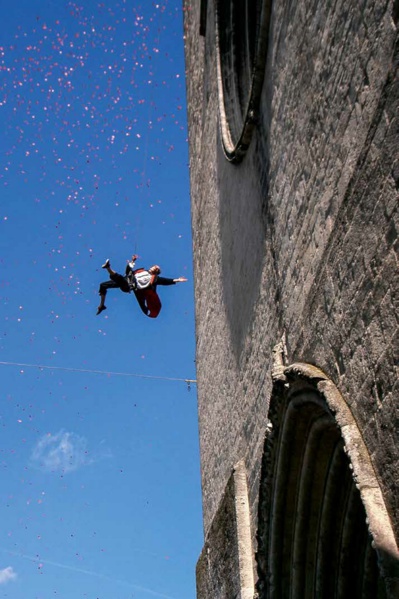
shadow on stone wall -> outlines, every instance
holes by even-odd
[[[267,262],[269,294],[278,302],[273,254],[273,216],[269,199],[269,138],[272,95],[272,85],[269,67],[267,68],[260,113],[260,119],[250,148],[242,163],[235,165],[228,162],[223,153],[221,141],[218,144],[216,171],[219,175],[219,207],[222,272],[229,275],[222,277],[223,295],[235,355],[238,362],[253,320],[254,309],[259,297],[263,269]]]
[[[221,259],[221,272],[227,276],[222,276],[223,298],[235,356],[238,362],[247,337],[250,331],[256,303],[259,297],[262,274],[266,251],[265,247],[267,231],[265,212],[266,197],[263,196],[259,175],[249,157],[241,165],[233,165],[227,162],[219,145],[217,172],[224,174],[220,177],[219,211],[220,227]],[[266,155],[264,164],[268,164]],[[249,176],[248,169],[252,171]]]

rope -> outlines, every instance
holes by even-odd
[[[152,99],[150,99],[148,108],[147,123],[147,129],[144,148],[143,167],[142,166],[141,181],[140,190],[138,200],[138,204],[136,212],[135,232],[134,236],[135,240],[134,247],[134,252],[136,255],[138,250],[139,236],[139,231],[141,227],[141,219],[142,207],[143,199],[142,199],[146,186],[146,180],[147,166],[149,143],[149,125],[150,117],[152,109]]]
[[[100,370],[86,369],[75,368],[56,366],[52,366],[35,364],[0,361],[0,365],[36,368],[44,370],[59,370],[64,371],[107,375],[132,377],[150,379],[183,382],[187,384],[190,389],[190,384],[195,384],[198,382],[193,379],[174,377],[159,376],[153,375],[147,375],[136,373],[117,372]]]
[[[147,170],[150,133],[150,123],[152,116],[154,104],[154,83],[156,79],[156,68],[154,62],[151,62],[152,76],[151,74],[152,81],[148,98],[147,125],[144,148],[140,190],[138,197],[138,205],[136,211],[136,219],[134,235],[135,242],[134,245],[134,254],[138,253],[139,242],[142,240],[139,238],[141,227],[141,220],[144,195],[147,185]],[[159,11],[159,15],[157,28],[158,30],[158,37],[154,39],[154,43],[160,46],[161,35],[162,31],[162,21],[163,11]]]

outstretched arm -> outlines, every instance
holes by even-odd
[[[175,278],[175,279],[163,277],[158,276],[156,280],[156,285],[164,285],[164,286],[168,285],[172,285],[176,283],[185,282],[187,281],[187,279],[183,277]]]

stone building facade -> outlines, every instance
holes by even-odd
[[[184,0],[195,286],[199,420],[205,544],[197,565],[197,594],[199,599],[394,597],[399,597],[398,551],[399,529],[398,301],[399,97],[398,60],[399,0]]]

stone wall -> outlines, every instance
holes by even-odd
[[[272,348],[285,335],[287,363],[300,361],[319,366],[338,387],[352,413],[366,445],[398,541],[399,537],[398,448],[399,425],[397,408],[398,374],[398,205],[399,173],[398,134],[398,2],[376,0],[290,1],[272,2],[265,71],[257,123],[248,151],[238,165],[226,160],[219,119],[221,100],[228,104],[229,115],[236,110],[235,123],[246,117],[234,91],[234,60],[226,77],[223,100],[218,82],[217,32],[215,22],[215,0],[202,1],[207,16],[201,23],[206,36],[200,36],[201,3],[184,1],[193,235],[196,289],[196,324],[200,439],[205,535],[209,533],[224,497],[233,466],[242,458],[246,464],[253,544],[256,553],[257,514],[262,454],[272,388]],[[235,40],[233,22],[231,40]]]

